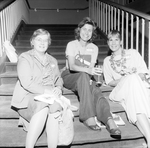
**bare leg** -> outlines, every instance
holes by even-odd
[[[148,119],[145,114],[137,114],[137,120],[136,124],[139,129],[146,139],[148,148],[150,148],[150,124],[148,120]]]
[[[28,130],[27,134],[26,143],[26,148],[34,148],[34,146],[38,138],[42,131],[46,121],[49,108],[47,107],[43,109],[34,115],[33,116],[31,119]]]
[[[56,148],[58,143],[58,118],[55,118],[55,117],[57,113],[58,112],[54,113],[50,113],[48,116],[48,119],[46,125],[47,139],[48,144],[48,148]]]

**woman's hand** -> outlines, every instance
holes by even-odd
[[[62,95],[62,91],[60,87],[55,87],[52,91],[53,94],[59,97]]]
[[[113,87],[117,86],[117,85],[121,80],[123,77],[122,78],[115,80],[111,81],[108,85],[112,86]]]
[[[145,81],[146,79],[146,78],[144,73],[140,73],[138,74],[142,81]]]
[[[45,91],[43,92],[46,94],[53,94],[58,97],[59,97],[63,94],[62,93],[61,87],[57,86],[57,87],[52,88],[54,87],[45,87]]]
[[[88,69],[88,73],[91,75],[101,75],[102,73],[102,69],[97,67],[92,67]]]
[[[50,113],[54,113],[58,111],[61,111],[62,109],[61,105],[57,102],[55,100],[54,102],[51,106],[50,104]]]

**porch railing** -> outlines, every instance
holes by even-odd
[[[26,23],[30,22],[29,21],[29,10],[25,0],[17,0],[15,1],[2,10],[0,12],[0,57],[2,57],[4,52],[4,49],[3,44],[5,40],[7,40],[11,41],[13,36],[15,32],[22,20]]]
[[[108,35],[109,31],[115,29],[121,31],[122,33],[123,47],[126,49],[133,48],[139,51],[142,56],[144,59],[148,67],[150,67],[150,16],[146,14],[130,9],[112,2],[110,2],[103,0],[89,0],[89,16],[97,23],[100,30],[104,35]]]

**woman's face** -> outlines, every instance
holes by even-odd
[[[89,24],[85,24],[80,30],[80,40],[82,40],[86,42],[90,39],[91,39],[93,31],[93,26]]]
[[[49,43],[49,39],[48,35],[39,35],[37,36],[32,40],[32,44],[35,50],[42,53],[46,52],[47,48],[48,50]]]
[[[112,35],[109,39],[108,41],[108,45],[110,49],[114,52],[120,51],[118,50],[122,48],[120,48],[122,43],[122,42],[118,36],[117,35]]]

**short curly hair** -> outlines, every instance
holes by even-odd
[[[38,29],[34,31],[32,37],[31,35],[30,42],[32,48],[33,44],[32,46],[32,40],[34,39],[39,35],[47,35],[48,37],[48,43],[50,46],[51,42],[51,36],[49,32],[46,30],[41,28],[39,29]]]
[[[80,31],[82,27],[86,24],[89,24],[93,26],[93,31],[91,39],[87,42],[93,42],[94,40],[97,36],[97,25],[91,18],[87,17],[85,17],[78,25],[78,26],[75,30],[75,39],[79,40],[80,38]]]

